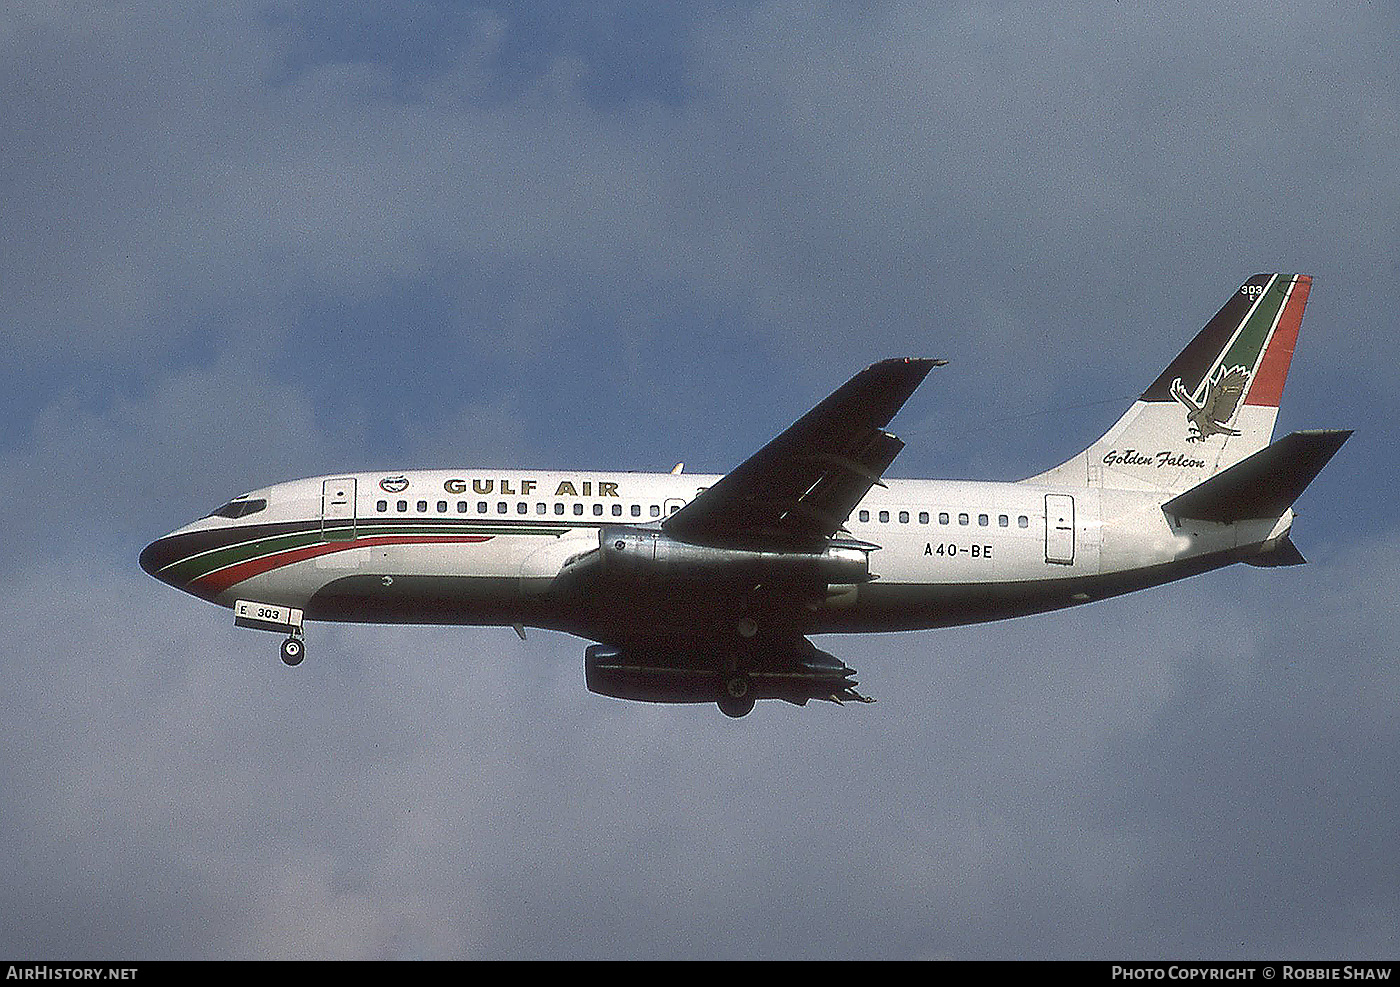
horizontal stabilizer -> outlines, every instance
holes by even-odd
[[[1170,515],[1214,522],[1231,523],[1245,519],[1278,517],[1290,507],[1351,434],[1351,430],[1295,431],[1165,503],[1162,509]]]
[[[1285,535],[1277,541],[1273,548],[1262,554],[1244,559],[1248,564],[1258,567],[1276,567],[1306,564],[1306,559],[1292,542],[1289,535]]]

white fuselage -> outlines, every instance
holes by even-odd
[[[301,609],[312,619],[545,626],[598,638],[607,632],[597,615],[577,622],[548,592],[566,563],[598,547],[601,528],[655,526],[721,477],[715,475],[497,470],[346,474],[287,482],[248,494],[267,506],[241,518],[206,517],[167,537],[204,536],[155,575],[224,606],[244,599]],[[1291,512],[1280,521],[1226,525],[1170,519],[1161,507],[1169,493],[995,482],[890,479],[871,489],[845,522],[850,538],[871,545],[868,583],[832,586],[802,621],[803,632],[899,630],[988,620],[1074,605],[1214,568],[1266,547],[1287,532]]]

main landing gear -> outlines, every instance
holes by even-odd
[[[726,677],[724,694],[719,698],[717,705],[724,714],[733,718],[743,717],[753,710],[756,702],[751,677],[744,672],[735,672]]]

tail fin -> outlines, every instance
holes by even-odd
[[[1178,492],[1189,489],[1269,445],[1312,279],[1307,275],[1261,274],[1248,279],[1104,437],[1078,455],[1030,481]]]

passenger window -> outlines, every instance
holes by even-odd
[[[969,524],[969,515],[966,513],[960,513],[958,516],[958,523],[965,526]]]
[[[517,503],[517,513],[521,515],[526,515],[529,511],[529,506],[527,502],[522,501]]]
[[[1028,517],[1023,515],[1018,517],[1018,527],[1023,528],[1028,528]]]
[[[446,513],[448,510],[448,501],[442,500],[437,503],[437,511],[440,513]]]
[[[950,515],[946,512],[940,512],[939,517],[939,524],[946,525],[950,523]]]
[[[428,504],[426,500],[421,500],[417,502],[417,511],[426,513],[428,509]]]
[[[576,515],[580,515],[580,516],[584,514],[584,505],[581,503],[573,503],[573,514]]]
[[[457,512],[460,514],[464,514],[468,512],[468,503],[464,501],[457,501]]]
[[[383,512],[387,511],[388,504],[386,500],[379,500],[376,504],[376,510],[379,512]]]
[[[650,506],[649,513],[651,517],[659,517],[661,513],[661,509],[659,505],[653,504]]]
[[[408,508],[408,502],[405,500],[398,500],[396,506],[397,510],[400,512],[406,512]]]
[[[998,515],[998,525],[1004,528],[1009,526],[1009,519],[1007,515]]]
[[[508,513],[508,504],[503,501],[497,503],[497,513],[503,515]]]
[[[859,513],[859,520],[862,522],[868,522],[870,519],[870,512],[867,510],[861,510]]]
[[[979,514],[978,518],[978,522],[979,526],[987,526],[989,523],[989,516],[985,514]]]
[[[613,504],[612,507],[612,514],[615,516],[622,516],[623,512],[623,506],[620,504]]]
[[[631,517],[641,517],[641,505],[637,504],[633,504],[630,509]]]
[[[920,512],[919,517],[919,524],[928,524],[930,520],[930,516],[928,512]]]
[[[565,512],[565,505],[561,502],[554,502],[554,515],[563,515]]]
[[[899,511],[899,519],[900,523],[909,523],[910,515],[908,511]]]
[[[879,521],[882,523],[887,523],[889,520],[889,513],[886,509],[879,512]]]
[[[596,516],[602,516],[604,512],[603,504],[599,503],[593,505],[593,514]]]
[[[536,507],[536,515],[546,515],[548,510],[547,505],[542,502],[537,502]]]

